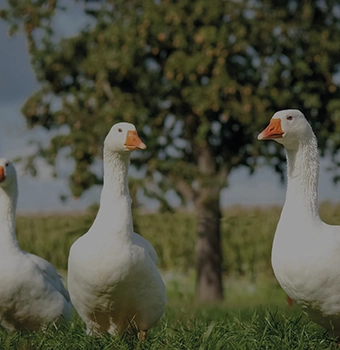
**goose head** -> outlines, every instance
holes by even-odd
[[[301,140],[307,140],[313,137],[313,132],[311,127],[309,123],[301,111],[294,109],[289,109],[276,112],[271,119],[269,124],[258,136],[258,140],[274,140],[283,145],[287,148],[297,148]]]
[[[139,149],[145,149],[146,146],[139,137],[134,124],[123,122],[113,125],[110,131],[106,137],[104,143],[104,147],[109,150],[113,152],[128,152]]]
[[[5,158],[0,158],[0,187],[6,187],[15,181],[16,177],[16,172],[14,167],[12,163]]]

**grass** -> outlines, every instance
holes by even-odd
[[[0,350],[67,349],[184,349],[282,349],[338,349],[336,342],[324,333],[323,329],[309,321],[302,313],[298,307],[289,308],[285,303],[286,296],[274,278],[270,264],[270,253],[273,236],[280,213],[279,208],[251,208],[247,209],[234,207],[225,211],[222,220],[222,249],[224,256],[223,270],[225,289],[225,301],[217,305],[201,305],[196,302],[195,293],[194,249],[196,220],[193,214],[185,212],[159,214],[135,215],[135,226],[137,231],[152,242],[158,252],[162,274],[167,286],[167,295],[169,300],[164,317],[148,334],[148,340],[144,343],[140,343],[135,336],[127,333],[120,337],[105,336],[100,338],[93,338],[85,334],[84,325],[75,312],[70,325],[57,328],[51,326],[44,332],[18,332],[10,333],[0,328]],[[21,248],[43,257],[53,263],[59,271],[66,273],[68,252],[71,245],[80,235],[84,234],[93,221],[94,212],[81,215],[19,216],[17,220],[17,235]],[[340,224],[340,207],[324,204],[321,208],[321,216],[327,223]]]
[[[49,350],[80,349],[103,350],[108,349],[129,350],[133,349],[176,350],[201,350],[238,349],[242,350],[269,349],[281,350],[306,349],[338,349],[337,345],[334,340],[325,335],[322,329],[310,322],[303,316],[295,310],[285,310],[262,308],[233,311],[223,307],[199,307],[193,308],[184,305],[180,308],[168,307],[162,320],[149,332],[147,341],[143,343],[139,342],[133,334],[127,333],[119,337],[105,336],[98,338],[85,335],[83,324],[76,314],[69,327],[49,328],[44,332],[8,333],[4,330],[0,330],[0,339],[1,349],[30,350],[36,349]]]

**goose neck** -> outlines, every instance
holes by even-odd
[[[18,195],[17,190],[17,186],[16,182],[4,187],[0,187],[0,250],[9,251],[11,247],[18,248],[18,243],[16,238],[15,229],[15,221],[17,198]]]
[[[129,193],[128,186],[128,167],[130,158],[130,154],[128,152],[124,153],[112,152],[104,149],[104,176],[103,193],[108,193],[111,197],[114,193],[115,197],[124,196]]]
[[[304,211],[310,215],[318,217],[318,186],[319,164],[319,158],[316,139],[314,135],[311,139],[305,140],[300,140],[297,149],[286,149],[287,159],[287,177],[288,181],[285,208],[289,208],[295,212],[299,212]]]
[[[133,228],[131,208],[131,200],[128,187],[128,177],[127,179],[129,160],[129,153],[118,154],[120,153],[106,152],[104,151],[104,182],[101,195],[100,206],[94,225],[96,227],[100,227],[99,231],[103,231],[103,234],[107,234],[111,236],[113,232],[117,235],[129,240],[130,236],[128,233],[133,234]]]

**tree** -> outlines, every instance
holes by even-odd
[[[85,13],[93,19],[93,24],[85,28],[75,37],[57,40],[53,32],[53,16],[60,11],[60,2],[39,0],[28,2],[10,0],[8,8],[1,15],[11,24],[12,32],[21,26],[25,29],[33,66],[42,88],[27,100],[22,110],[30,128],[39,125],[50,130],[64,130],[52,138],[49,147],[40,149],[40,154],[53,165],[61,149],[66,149],[75,161],[74,171],[70,178],[70,186],[74,195],[79,196],[87,189],[102,180],[91,170],[91,165],[100,155],[102,142],[111,125],[122,120],[134,123],[149,148],[133,161],[145,174],[143,185],[146,194],[158,198],[164,206],[168,205],[163,194],[173,189],[181,199],[183,204],[193,203],[198,219],[196,247],[198,294],[201,301],[214,301],[223,299],[220,239],[220,194],[231,171],[242,165],[254,172],[260,153],[282,175],[283,151],[270,144],[256,142],[256,135],[268,121],[274,110],[285,108],[300,108],[306,112],[318,134],[321,150],[330,150],[335,157],[340,142],[337,136],[339,109],[339,87],[335,82],[340,42],[340,20],[334,8],[338,8],[337,1],[254,1],[196,0],[161,1],[145,0],[85,1]]]

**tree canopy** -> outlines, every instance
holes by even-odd
[[[53,15],[57,11],[60,1],[37,1],[25,2],[10,0],[8,9],[2,11],[2,16],[12,23],[11,33],[23,24],[27,35],[32,61],[41,89],[27,100],[22,110],[29,126],[40,125],[47,129],[67,128],[69,132],[54,137],[49,147],[40,151],[51,164],[62,147],[68,147],[71,157],[75,159],[75,169],[70,179],[71,190],[77,196],[100,180],[88,167],[100,154],[100,146],[109,126],[119,120],[133,121],[149,142],[149,151],[140,162],[148,165],[148,174],[164,174],[170,182],[179,175],[178,192],[192,199],[192,181],[197,178],[197,162],[194,149],[209,148],[214,163],[214,171],[221,173],[221,186],[225,185],[225,179],[231,169],[240,165],[247,165],[253,170],[259,147],[267,147],[256,143],[254,136],[274,110],[285,108],[301,108],[317,128],[321,148],[326,148],[325,141],[335,129],[340,107],[338,85],[334,81],[334,75],[339,71],[338,54],[340,46],[339,9],[336,1],[279,2],[267,1],[160,1],[102,1],[96,2],[86,1],[85,13],[95,19],[95,24],[84,29],[77,36],[56,41],[53,29]],[[333,150],[338,148],[338,140],[334,137]],[[163,178],[159,185],[166,185]]]
[[[273,165],[276,171],[282,172],[283,151],[270,143],[257,143],[256,136],[277,109],[300,108],[311,122],[317,134],[320,148],[336,156],[340,145],[340,129],[339,71],[340,33],[340,12],[338,2],[330,0],[319,1],[225,0],[198,1],[142,0],[84,1],[84,14],[92,19],[92,23],[74,37],[57,39],[53,26],[53,16],[63,9],[61,0],[46,1],[42,0],[29,1],[9,0],[8,5],[0,14],[11,24],[11,33],[23,26],[27,37],[33,66],[42,88],[28,99],[21,110],[30,128],[39,125],[50,130],[63,130],[51,139],[49,146],[40,150],[40,155],[53,165],[61,149],[66,149],[75,164],[70,180],[71,192],[76,196],[102,180],[91,168],[91,164],[100,156],[103,139],[113,123],[124,120],[133,123],[148,147],[133,163],[144,171],[143,185],[146,194],[157,197],[165,206],[164,193],[170,189],[175,191],[184,203],[193,202],[199,218],[198,236],[208,240],[212,250],[209,260],[215,260],[215,269],[222,259],[219,244],[220,191],[227,185],[228,173],[239,166],[245,166],[254,172],[260,154]],[[202,246],[198,243],[197,248],[202,253]]]

